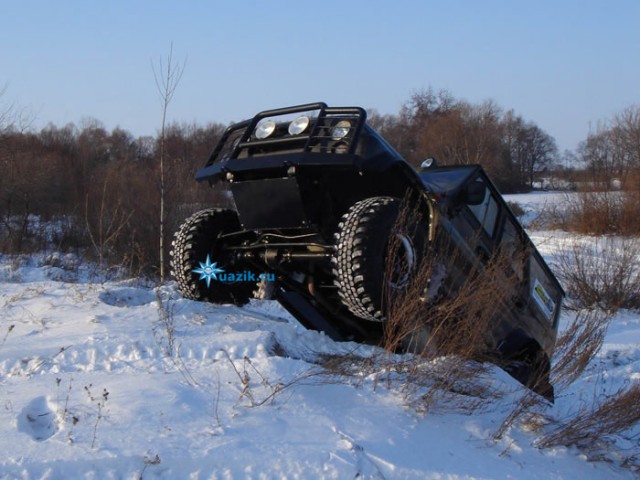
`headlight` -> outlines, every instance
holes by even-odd
[[[339,140],[347,136],[351,128],[351,122],[346,120],[342,120],[337,123],[331,130],[331,136],[333,140]]]
[[[304,115],[298,117],[291,122],[288,127],[288,133],[291,135],[297,135],[305,131],[310,124],[310,120],[308,116]]]
[[[268,137],[273,134],[276,129],[276,122],[271,119],[267,119],[269,120],[264,120],[258,123],[255,130],[255,134],[256,138],[260,139],[264,139]]]

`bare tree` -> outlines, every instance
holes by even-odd
[[[175,61],[173,57],[173,43],[171,43],[169,53],[164,64],[162,56],[159,60],[157,68],[152,61],[152,69],[162,108],[162,117],[160,137],[159,142],[160,180],[159,184],[160,192],[160,229],[159,234],[160,282],[164,281],[165,264],[164,260],[165,212],[165,178],[164,174],[165,166],[165,131],[168,108],[172,100],[184,72],[186,65],[186,59],[181,62]]]
[[[32,136],[25,134],[33,119],[31,114],[25,109],[18,108],[15,104],[3,100],[8,88],[6,84],[0,87],[0,173],[0,237],[0,245],[6,248],[8,243],[10,252],[19,252],[28,233],[30,213],[33,206],[31,191],[26,180],[30,176],[25,174],[19,175],[20,171],[26,169],[25,160],[30,160],[23,152],[24,147],[32,140]],[[37,177],[42,175],[42,169],[33,174],[32,179],[37,182]]]
[[[579,152],[591,174],[594,185],[602,189],[609,189],[611,180],[615,178],[622,180],[633,178],[631,174],[640,170],[640,105],[635,105],[626,108],[610,120],[598,123],[595,132],[590,133],[585,141],[580,145]]]
[[[12,131],[23,133],[27,131],[31,126],[34,120],[34,114],[29,108],[19,107],[13,103],[4,103],[0,102],[0,134]],[[0,86],[0,101],[6,93],[8,89],[8,84]]]
[[[621,170],[620,175],[624,178],[631,170],[640,168],[640,105],[633,105],[625,109],[614,117],[614,126],[612,130],[617,145],[620,157]]]
[[[10,114],[12,109],[11,106],[0,105],[0,133],[4,132],[4,130],[8,127]],[[0,99],[3,97],[7,89],[7,85],[0,87]]]
[[[557,147],[554,139],[535,124],[528,124],[523,133],[523,141],[526,146],[526,155],[522,158],[526,181],[529,188],[533,186],[534,177],[536,173],[541,171],[550,166],[554,161],[557,155]]]
[[[534,123],[525,121],[521,116],[517,115],[512,111],[507,111],[502,120],[502,134],[504,167],[508,170],[511,186],[516,189],[531,189],[536,175],[553,165],[558,155],[557,147],[554,139]]]

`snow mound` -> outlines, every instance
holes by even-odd
[[[27,404],[18,417],[18,431],[25,433],[35,440],[41,441],[49,438],[55,434],[59,428],[55,412],[57,408],[55,404],[50,403],[49,399],[44,396],[39,396]]]

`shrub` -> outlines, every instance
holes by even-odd
[[[555,226],[566,230],[589,235],[601,235],[618,234],[627,236],[640,234],[640,190],[628,190],[626,191],[594,191],[571,193],[567,193],[561,206],[557,206],[552,213]]]
[[[611,460],[612,453],[615,449],[615,442],[612,437],[628,431],[640,422],[640,386],[637,382],[623,388],[588,407],[582,409],[560,424],[552,428],[536,443],[539,448],[547,448],[560,445],[567,446],[577,446],[593,460]],[[624,466],[637,471],[640,467],[636,456],[623,453],[621,458],[617,458]]]
[[[557,262],[558,274],[569,296],[567,306],[577,309],[598,307],[609,312],[614,312],[621,308],[629,308],[640,309],[640,239],[631,237],[627,238],[618,238],[605,237],[596,239],[574,240],[562,249]]]
[[[518,203],[510,201],[508,201],[507,204],[510,209],[516,217],[520,217],[524,216],[526,212],[525,211]]]
[[[384,293],[386,314],[384,346],[388,351],[407,350],[416,355],[401,367],[406,372],[408,385],[420,386],[421,409],[427,409],[439,400],[451,398],[451,393],[462,393],[472,400],[471,404],[465,403],[465,408],[475,409],[494,399],[498,392],[493,392],[481,373],[485,369],[480,362],[487,359],[485,336],[490,323],[510,301],[516,274],[509,266],[514,260],[509,254],[498,254],[487,261],[484,267],[464,272],[465,279],[453,288],[451,272],[464,266],[460,253],[446,240],[437,238],[431,243],[425,241],[423,260],[417,267],[408,285],[400,289],[390,287],[388,282]],[[416,209],[410,207],[411,202],[405,199],[393,232],[404,232],[408,227],[426,223]],[[387,276],[401,265],[399,236],[392,232],[386,266]],[[445,294],[451,289],[456,294]]]
[[[553,365],[551,371],[551,382],[560,391],[570,386],[583,373],[602,346],[608,326],[611,320],[611,316],[600,310],[583,310],[578,312],[573,320],[557,339]]]

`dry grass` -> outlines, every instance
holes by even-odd
[[[491,374],[486,365],[456,356],[442,356],[429,359],[415,355],[396,355],[388,352],[369,356],[360,356],[356,354],[322,356],[319,363],[326,375],[342,377],[361,385],[368,381],[375,389],[382,387],[394,391],[401,396],[405,405],[415,412],[423,415],[429,412],[452,412],[470,414],[482,410],[504,394],[495,388],[490,380]],[[455,371],[460,372],[456,375],[451,375]]]
[[[576,314],[575,318],[557,339],[554,360],[551,370],[551,383],[554,387],[556,394],[563,392],[581,376],[601,348],[611,316],[600,310],[584,310]],[[543,399],[531,391],[524,391],[494,434],[494,438],[500,438],[515,424],[519,422],[523,424],[532,423],[548,405]]]
[[[541,448],[548,448],[556,446],[576,446],[592,460],[618,461],[623,466],[637,472],[640,468],[640,464],[637,453],[617,451],[613,437],[624,433],[632,428],[640,422],[640,384],[635,382],[598,401],[591,405],[580,410],[564,421],[546,432],[538,441],[536,445]]]
[[[470,411],[482,407],[500,395],[492,389],[485,375],[487,368],[480,363],[486,359],[487,344],[486,337],[490,324],[511,299],[516,273],[509,267],[514,259],[505,254],[500,254],[488,260],[485,265],[469,270],[460,253],[446,239],[438,238],[421,246],[424,258],[415,269],[409,283],[403,288],[387,287],[384,293],[386,318],[384,346],[387,351],[408,351],[415,354],[394,370],[404,374],[404,391],[411,392],[413,406],[425,411],[437,404],[451,403]],[[426,228],[427,222],[418,212],[426,209],[411,208],[412,202],[405,199],[391,236],[386,268],[387,278],[403,261],[398,238],[416,226]]]
[[[622,308],[640,309],[640,239],[632,237],[624,238],[603,237],[594,240],[593,244],[573,240],[560,253],[558,263],[558,274],[564,285],[569,297],[568,307],[576,309],[597,308],[613,313]]]
[[[549,448],[557,446],[575,446],[591,461],[605,461],[614,463],[635,472],[640,471],[640,455],[636,447],[626,451],[619,446],[620,437],[625,441],[624,434],[637,426],[640,422],[640,384],[636,381],[605,397],[594,400],[565,418],[550,419],[548,410],[540,398],[531,392],[525,392],[512,408],[494,435],[498,439],[512,426],[517,423],[524,427],[533,425],[538,431],[538,437],[534,444],[540,448]],[[582,375],[601,348],[611,316],[600,310],[585,310],[578,313],[575,318],[558,339],[554,364],[551,371],[551,378],[557,392],[563,393]]]
[[[412,281],[404,289],[388,289],[385,293],[386,334],[384,347],[391,352],[407,349],[416,354],[399,356],[390,354],[364,358],[353,355],[327,360],[324,367],[335,374],[370,380],[401,392],[408,405],[418,412],[446,409],[473,413],[503,397],[505,392],[494,391],[486,376],[486,368],[476,360],[483,360],[484,335],[489,324],[512,299],[513,285],[518,283],[517,274],[507,267],[519,263],[504,253],[488,260],[486,267],[466,272],[465,280],[457,286],[455,295],[443,296],[439,287],[443,272],[449,272],[458,265],[459,253],[436,238],[436,244],[425,245],[425,259],[415,271]],[[594,256],[576,244],[561,261],[562,274],[570,294],[577,299],[575,317],[557,339],[550,379],[558,394],[562,394],[582,376],[600,350],[614,309],[635,305],[639,247],[637,240],[623,239],[620,244],[605,239]],[[577,446],[592,459],[598,459],[607,440],[632,428],[640,421],[640,386],[633,384],[584,409],[565,419],[551,419],[550,404],[527,388],[507,410],[507,414],[493,436],[500,439],[513,425],[536,432],[538,447],[546,448],[558,445]],[[406,225],[419,225],[425,221],[404,203],[395,232],[406,232]],[[399,244],[392,234],[391,249],[386,270],[390,273],[397,264]],[[617,456],[618,464],[634,470],[638,466],[637,455],[632,454]]]
[[[546,216],[551,219],[551,223],[557,228],[578,233],[590,235],[607,235],[616,234],[628,236],[640,234],[640,190],[636,189],[620,191],[586,191],[566,194],[561,205],[557,205],[547,211]]]
[[[485,265],[469,268],[462,255],[447,239],[437,237],[434,242],[416,247],[424,252],[423,259],[416,267],[409,283],[403,288],[391,288],[387,280],[384,295],[387,321],[386,328],[385,347],[392,351],[409,346],[414,352],[426,357],[454,354],[466,358],[477,358],[485,348],[484,339],[488,326],[498,313],[509,301],[516,274],[508,275],[513,259],[506,255],[497,255],[487,261]],[[391,272],[403,263],[398,236],[409,230],[407,226],[426,225],[425,219],[410,208],[411,203],[405,201],[391,236],[386,271]]]
[[[604,340],[608,326],[611,320],[611,316],[600,310],[584,310],[577,313],[574,319],[558,338],[556,342],[555,360],[551,370],[552,383],[560,390],[567,388],[581,376],[600,349]]]
[[[370,357],[355,355],[323,356],[321,364],[327,373],[357,380],[358,382],[373,381],[374,387],[385,386],[401,394],[406,404],[419,414],[434,411],[456,411],[470,414],[486,407],[503,395],[493,386],[489,367],[484,363],[486,350],[485,336],[490,322],[509,299],[511,277],[505,274],[507,263],[511,261],[505,254],[489,260],[485,266],[470,270],[454,247],[442,238],[427,240],[427,207],[415,208],[416,200],[408,197],[402,202],[397,220],[391,232],[385,268],[385,289],[383,293],[384,326],[383,351]],[[403,235],[413,238],[415,246],[423,258],[411,271],[410,280],[400,288],[391,286],[407,269],[406,256],[401,253],[401,239]],[[454,283],[455,294],[444,295]],[[456,278],[451,274],[455,269],[459,272]],[[409,352],[400,356],[397,352]]]

